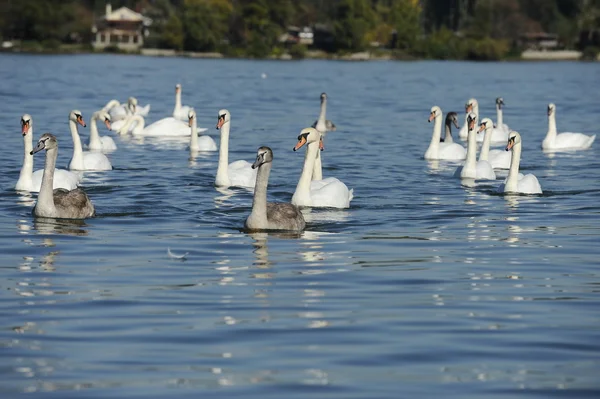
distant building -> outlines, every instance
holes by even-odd
[[[148,36],[148,27],[152,24],[152,20],[126,7],[122,7],[112,12],[111,3],[107,3],[104,16],[98,19],[92,27],[92,32],[94,36],[92,40],[92,46],[96,49],[103,49],[110,46],[127,51],[135,51],[140,49],[144,43],[144,38]]]
[[[541,32],[537,32],[533,33],[529,33],[525,34],[520,37],[520,43],[521,47],[531,50],[541,50],[539,51],[557,50],[559,46],[558,35],[549,33]]]
[[[309,27],[305,26],[306,27],[301,28],[294,26],[287,26],[287,32],[283,34],[279,37],[279,42],[286,44],[301,44],[309,46],[313,44],[314,38],[313,30]]]

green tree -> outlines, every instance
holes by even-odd
[[[421,8],[419,4],[413,0],[394,0],[390,8],[390,22],[397,32],[396,48],[404,50],[409,50],[415,48],[416,43],[422,34],[421,25]]]
[[[229,0],[185,0],[183,7],[183,22],[185,35],[184,46],[186,50],[197,51],[213,51],[217,49],[222,40],[227,36],[229,21],[233,8]]]
[[[340,0],[335,11],[335,21],[333,25],[334,29],[335,43],[338,50],[360,51],[366,47],[366,35],[372,26],[375,16],[370,3],[366,0]]]
[[[182,50],[184,45],[184,34],[183,25],[180,19],[176,14],[172,14],[169,18],[164,27],[164,30],[162,38],[166,47],[171,48],[178,50]]]

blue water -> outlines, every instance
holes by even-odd
[[[0,134],[3,142],[0,170],[0,394],[7,399],[29,391],[46,398],[198,398],[414,398],[418,397],[489,398],[600,397],[600,139],[587,151],[549,156],[539,149],[546,130],[546,103],[556,102],[558,130],[600,134],[600,63],[525,63],[268,61],[206,60],[105,55],[53,56],[0,55]],[[271,200],[289,201],[299,177],[304,155],[292,151],[299,131],[317,119],[320,92],[328,92],[328,116],[339,128],[328,136],[323,154],[324,175],[342,179],[356,193],[350,209],[307,212],[307,230],[300,236],[241,232],[253,195],[245,189],[216,190],[213,184],[218,154],[203,154],[190,159],[185,142],[140,141],[114,136],[119,149],[110,156],[114,171],[85,174],[83,185],[99,215],[82,223],[36,221],[30,213],[36,196],[14,192],[23,152],[19,120],[23,112],[33,115],[35,138],[49,130],[59,138],[59,165],[65,167],[73,150],[66,117],[72,109],[80,109],[85,119],[111,99],[136,95],[141,105],[151,104],[150,122],[172,113],[175,83],[183,84],[183,103],[196,107],[200,126],[216,139],[217,110],[227,107],[232,115],[230,160],[254,160],[258,146],[270,145],[275,155],[269,190]],[[523,135],[522,171],[536,174],[545,193],[540,196],[505,197],[494,193],[505,173],[495,182],[465,188],[452,175],[456,165],[423,161],[433,127],[426,122],[432,104],[462,113],[467,98],[477,97],[481,115],[495,118],[494,98],[502,95],[506,104],[504,122]],[[168,248],[176,255],[188,254],[184,260],[168,256]],[[41,156],[35,158],[36,170],[44,164]],[[88,129],[80,130],[87,143]]]

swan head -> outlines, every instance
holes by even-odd
[[[473,112],[469,112],[467,118],[468,129],[469,131],[474,129],[477,117]]]
[[[548,103],[547,112],[548,116],[551,116],[555,111],[556,107],[554,103],[550,103],[549,105]]]
[[[272,162],[273,158],[273,153],[271,149],[269,147],[265,146],[261,146],[258,150],[257,152],[257,156],[256,160],[252,165],[252,169],[255,169],[266,163]]]
[[[130,97],[128,98],[127,107],[132,114],[135,114],[138,102],[136,98],[134,97]]]
[[[218,111],[218,121],[216,127],[217,129],[221,129],[224,124],[230,122],[230,115],[229,111],[225,109],[222,109]]]
[[[176,84],[175,88],[175,92],[177,93],[181,92],[182,87],[181,84],[177,83],[179,84]]]
[[[468,113],[473,112],[474,109],[478,107],[478,103],[476,99],[472,98],[470,99],[469,99],[465,105],[465,112]]]
[[[490,129],[494,127],[492,120],[489,118],[485,118],[481,121],[480,125],[480,129],[479,127],[478,133],[482,132],[482,131]]]
[[[321,103],[325,102],[327,99],[327,95],[324,91],[323,93],[321,93],[320,97]]]
[[[191,107],[188,113],[188,123],[189,127],[192,127],[193,121],[195,117],[196,119],[196,114],[194,109],[192,108]]]
[[[22,135],[25,136],[26,136],[30,129],[32,125],[32,119],[30,115],[29,114],[25,114],[21,117]]]
[[[84,127],[86,127],[86,125],[82,116],[82,115],[81,111],[77,110],[73,110],[69,115],[69,121],[71,121]]]
[[[505,149],[507,151],[511,150],[514,146],[521,143],[521,137],[519,133],[515,131],[511,131],[509,135],[508,141],[507,145]]]
[[[433,106],[430,111],[430,115],[428,121],[429,123],[438,117],[442,116],[442,111],[440,107],[438,106]]]
[[[295,152],[306,144],[309,144],[315,142],[319,142],[319,146],[322,151],[322,147],[321,134],[314,128],[310,127],[302,130],[298,138],[298,142],[293,149]]]
[[[111,119],[110,115],[106,112],[101,112],[100,116],[103,120],[104,118],[104,123],[108,130],[112,130],[111,125]]]
[[[503,109],[502,108],[505,104],[503,99],[502,97],[498,97],[497,99],[496,97],[496,104],[499,109]]]
[[[50,150],[58,147],[58,141],[56,137],[50,133],[44,133],[39,139],[37,144],[34,149],[30,152],[30,156],[44,149],[46,150]]]
[[[452,123],[458,129],[460,129],[458,121],[458,115],[457,113],[452,111],[453,112],[448,112],[446,118],[446,125],[450,126]]]

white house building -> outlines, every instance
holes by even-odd
[[[105,15],[96,20],[96,22],[92,27],[92,32],[94,36],[92,43],[93,48],[101,50],[109,46],[117,47],[119,49],[127,51],[137,51],[144,45],[144,38],[148,36],[148,27],[152,24],[152,20],[126,7],[122,7],[113,11],[110,3],[106,3],[106,8]]]

